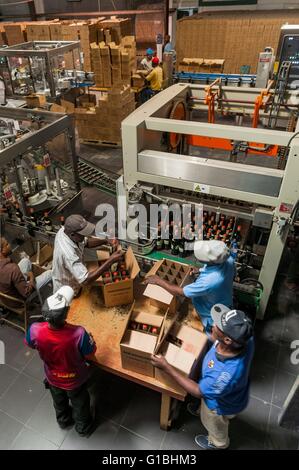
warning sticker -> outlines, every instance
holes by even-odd
[[[193,187],[193,191],[196,192],[204,193],[209,194],[210,192],[210,186],[198,183],[195,183]]]

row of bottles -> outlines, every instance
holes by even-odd
[[[193,253],[193,248],[195,240],[217,240],[222,241],[229,246],[239,246],[242,239],[242,226],[236,224],[236,219],[233,217],[228,217],[222,214],[210,213],[204,210],[201,226],[196,223],[194,214],[190,217],[191,222],[184,225],[180,222],[176,223],[172,220],[166,225],[163,221],[159,222],[156,243],[156,249],[170,251],[174,256],[185,257]]]
[[[127,268],[124,258],[122,258],[119,262],[113,263],[110,267],[110,269],[104,272],[101,277],[100,284],[101,285],[105,285],[113,283],[117,283],[121,281],[128,280],[130,279],[130,274]]]
[[[43,216],[41,216],[35,212],[34,208],[31,207],[29,210],[29,215],[24,215],[18,203],[14,205],[9,203],[5,203],[5,208],[8,219],[12,221],[15,220],[18,224],[22,225],[29,224],[31,229],[40,228],[44,229],[48,232],[53,232],[54,228],[51,220],[48,215],[48,212],[44,212]],[[64,220],[65,220],[64,216],[60,216],[60,226],[64,226]]]
[[[130,329],[132,330],[139,331],[157,336],[158,335],[160,330],[158,327],[140,323],[133,321],[131,321],[130,324]]]

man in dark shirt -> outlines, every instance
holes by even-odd
[[[44,285],[51,279],[51,271],[46,271],[35,278],[32,271],[32,266],[30,260],[25,259],[21,261],[19,265],[13,262],[9,257],[12,248],[5,238],[0,238],[0,292],[4,294],[24,300],[28,298],[32,294],[35,289],[39,290]],[[9,307],[16,308],[20,307],[20,303],[7,299],[0,299]],[[25,265],[27,267],[24,272]]]

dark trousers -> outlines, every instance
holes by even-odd
[[[78,388],[73,390],[64,390],[51,385],[49,386],[53,401],[54,406],[56,413],[56,417],[58,424],[64,427],[68,425],[73,418],[75,422],[75,428],[78,433],[81,434],[87,433],[91,427],[92,423],[92,418],[90,408],[90,398],[86,382]],[[72,406],[71,409],[70,402]]]

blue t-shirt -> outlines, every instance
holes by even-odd
[[[216,351],[217,341],[211,348],[204,358],[202,368],[202,378],[199,382],[199,388],[203,396],[205,403],[209,409],[216,411],[218,415],[235,415],[245,409],[248,403],[249,397],[249,376],[250,368],[254,352],[254,339],[252,337],[247,344],[246,349],[238,356],[231,358],[220,358]]]
[[[215,304],[220,303],[228,307],[233,307],[233,282],[235,271],[234,260],[232,256],[230,256],[225,263],[218,265],[205,265],[202,269],[196,281],[184,287],[183,290],[185,296],[192,299],[193,304],[195,308],[200,315],[205,328],[211,319],[211,309]]]

